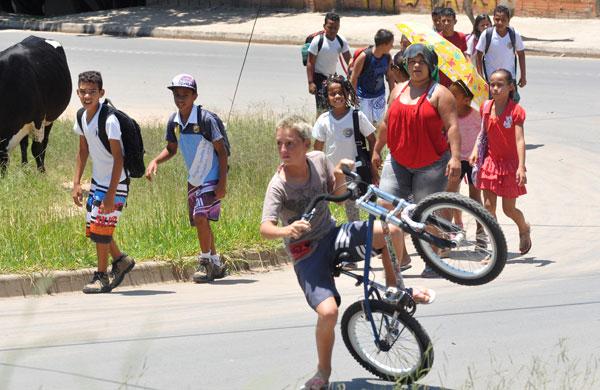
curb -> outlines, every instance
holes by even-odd
[[[183,30],[167,27],[134,27],[113,23],[75,23],[53,22],[34,20],[20,20],[9,19],[0,21],[0,30],[7,29],[25,30],[79,34],[123,36],[130,37],[147,37],[171,39],[182,39],[216,41],[248,42],[248,33],[229,33]],[[549,48],[542,44],[528,43],[526,51],[543,55],[553,55],[577,57],[593,57],[600,58],[600,48]],[[297,45],[305,40],[304,36],[294,36],[259,34],[255,34],[252,39],[253,43],[291,45]],[[349,44],[360,47],[372,44],[371,39],[367,40],[348,38]]]
[[[95,270],[93,267],[74,271],[58,271],[40,272],[27,275],[0,275],[0,298],[34,296],[39,295],[81,291],[84,285],[89,282]],[[154,283],[189,282],[196,269],[193,260],[180,265],[171,262],[161,261],[151,261],[137,262],[133,270],[127,274],[120,287],[125,286],[137,286]],[[228,265],[234,272],[266,269],[287,264],[289,260],[285,250],[281,249],[274,251],[256,252],[244,251],[225,255]]]

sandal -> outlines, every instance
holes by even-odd
[[[530,250],[532,246],[532,243],[530,234],[531,232],[531,228],[529,224],[527,224],[528,228],[525,232],[519,234],[520,241],[519,248],[521,255],[523,255],[527,254]]]
[[[436,297],[436,293],[433,289],[425,288],[417,288],[413,287],[407,289],[407,290],[417,304],[430,304],[434,302]]]
[[[329,384],[328,380],[324,379],[319,371],[317,371],[314,376],[307,381],[301,389],[302,390],[324,390],[328,389],[329,385]]]

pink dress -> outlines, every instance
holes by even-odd
[[[509,198],[516,198],[527,193],[525,186],[518,186],[516,179],[516,173],[519,163],[516,144],[516,125],[523,125],[526,115],[524,109],[511,99],[500,117],[491,117],[492,104],[483,104],[480,109],[487,130],[488,140],[488,150],[480,170],[480,176],[478,182],[478,188],[491,191],[499,196]]]

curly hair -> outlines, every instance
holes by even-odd
[[[329,102],[328,97],[328,91],[330,86],[334,84],[340,84],[342,88],[342,91],[346,99],[346,106],[358,108],[358,99],[355,90],[350,81],[343,76],[336,73],[334,73],[327,78],[325,88],[322,89],[322,93],[324,94],[324,98],[327,103],[328,108],[332,108]]]

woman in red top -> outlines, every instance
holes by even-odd
[[[526,194],[525,143],[523,125],[526,117],[524,109],[513,101],[514,86],[511,73],[504,69],[498,69],[490,76],[490,90],[493,100],[486,101],[482,106],[480,111],[482,115],[484,127],[483,131],[487,137],[487,150],[481,150],[482,156],[479,160],[481,133],[469,160],[472,165],[481,160],[481,165],[478,170],[476,180],[478,188],[483,189],[484,205],[487,210],[495,216],[497,197],[502,197],[502,206],[504,213],[516,223],[519,229],[521,254],[527,254],[531,248],[530,226],[526,221],[522,212],[516,208],[516,197]]]
[[[437,55],[424,44],[413,44],[406,49],[404,56],[410,78],[408,82],[397,85],[390,94],[389,106],[384,119],[380,126],[378,137],[372,156],[373,177],[378,178],[378,171],[382,164],[381,152],[386,143],[390,152],[384,164],[380,182],[381,189],[394,195],[406,199],[412,194],[416,203],[428,195],[445,190],[448,175],[459,177],[461,172],[460,153],[460,137],[458,126],[455,100],[451,92],[433,79],[437,69]],[[404,249],[402,265],[408,265],[410,259]],[[437,275],[427,268],[421,276],[432,277]]]

